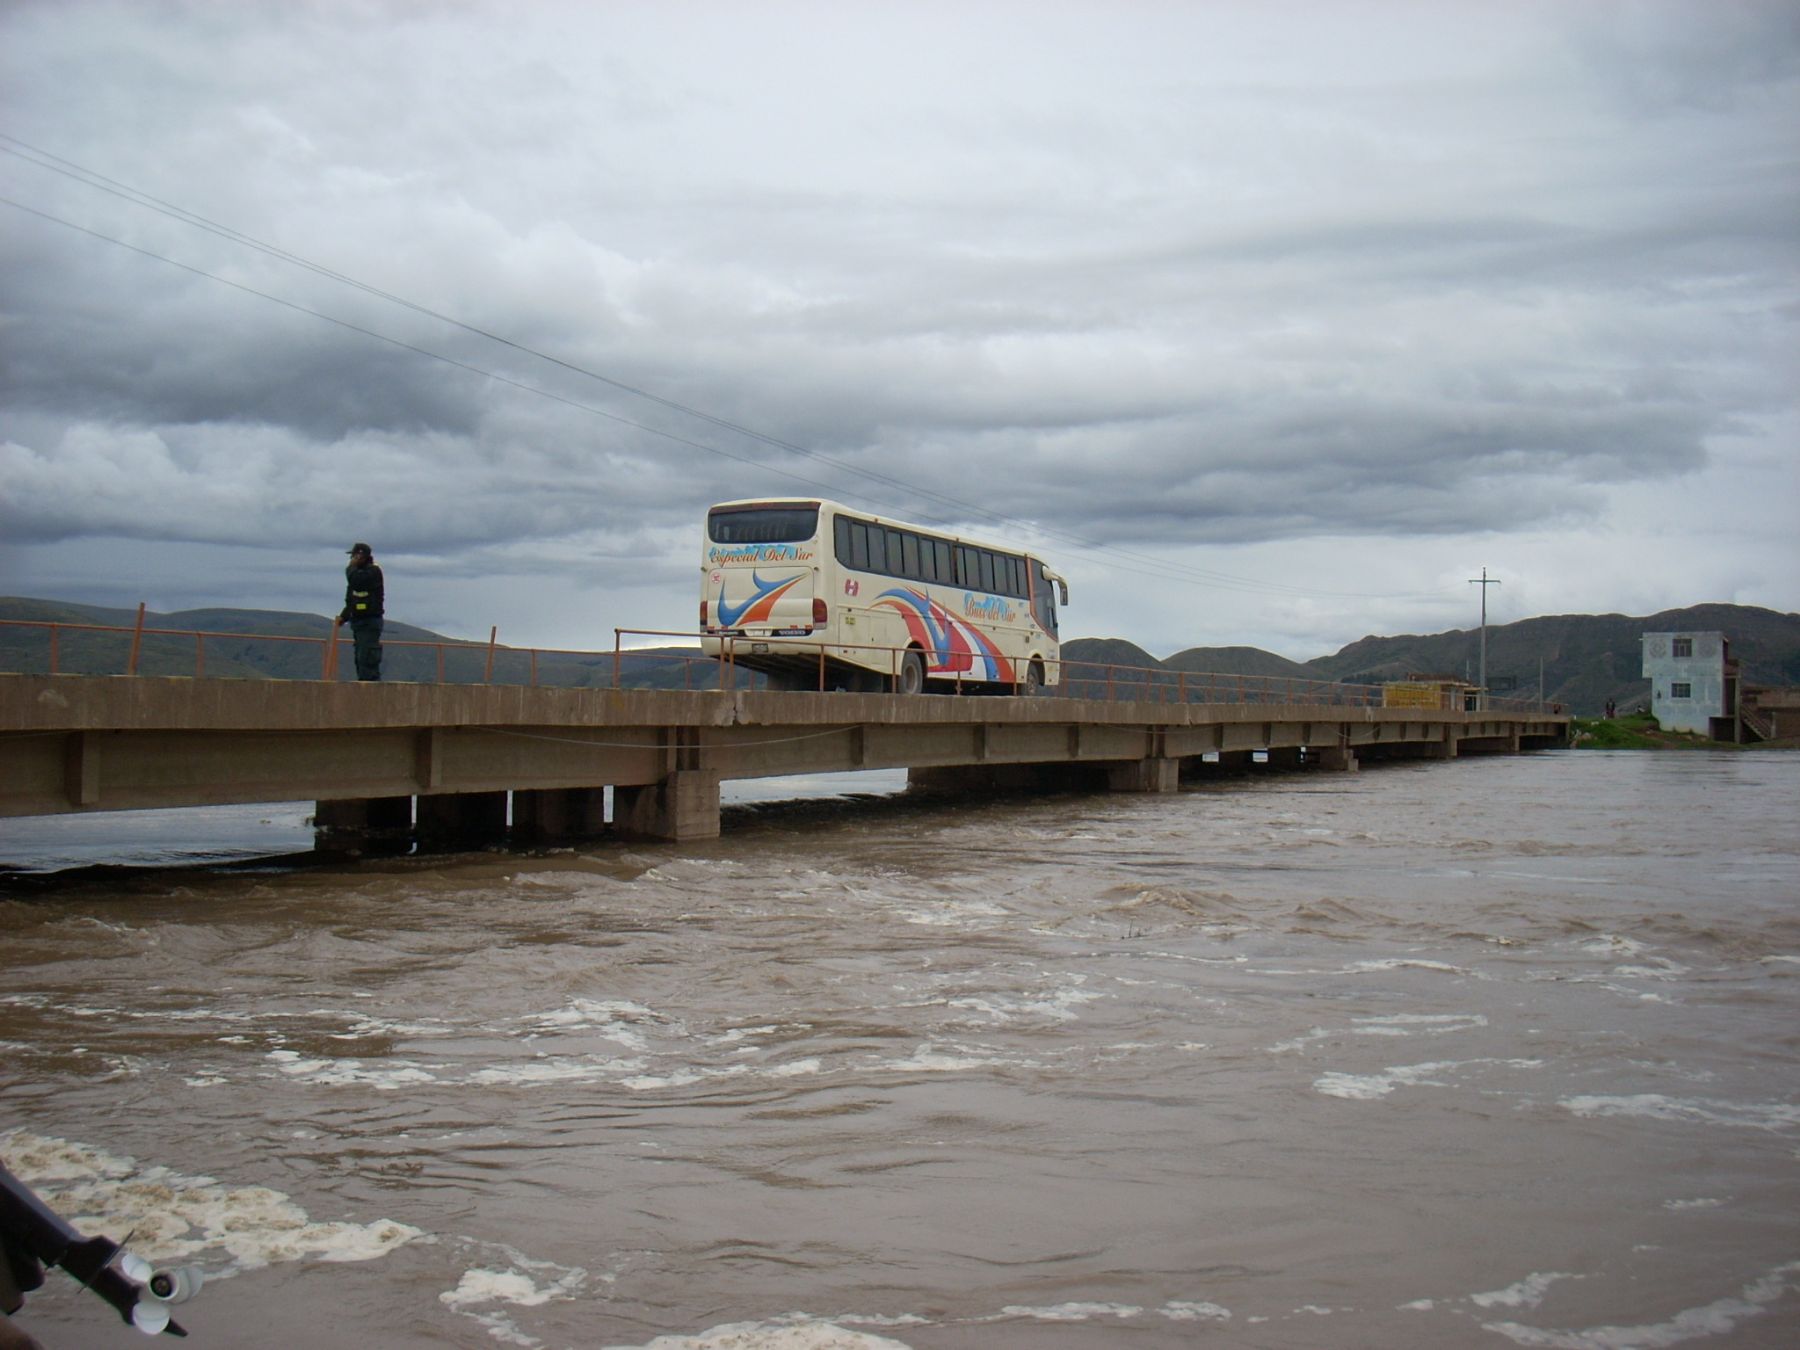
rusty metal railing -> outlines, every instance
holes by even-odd
[[[720,655],[626,646],[626,639],[663,638],[696,644],[703,635],[692,631],[615,629],[613,649],[519,648],[499,644],[496,626],[485,641],[382,638],[389,673],[427,682],[727,691],[768,687],[769,677],[740,663],[751,639],[723,636]],[[142,603],[130,626],[0,618],[0,629],[38,630],[46,635],[44,670],[51,675],[139,675],[149,643],[168,674],[186,673],[169,667],[186,664],[172,654],[191,643],[191,677],[207,678],[207,643],[316,647],[318,680],[346,679],[339,648],[350,641],[333,620],[325,633],[315,636],[163,628],[148,625]],[[1047,662],[1041,697],[1193,704],[1272,704],[1362,707],[1384,707],[1385,687],[1273,676],[1252,676],[1057,659]],[[909,648],[874,644],[833,644],[834,653],[863,652],[861,666],[894,689]],[[806,658],[811,678],[802,686],[826,691],[841,681],[845,669],[821,648]],[[65,671],[67,640],[80,634],[117,638],[116,650],[81,652],[83,671]],[[1532,700],[1486,698],[1482,710],[1562,713],[1561,707]],[[953,680],[933,676],[927,688],[960,692],[989,691],[996,686],[960,674]],[[256,678],[309,678],[304,674],[263,669]],[[1444,693],[1441,708],[1454,711],[1462,696]],[[650,676],[671,667],[680,667],[680,680]],[[406,656],[430,652],[423,666]],[[1022,679],[1012,692],[1025,692]]]

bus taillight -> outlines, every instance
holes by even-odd
[[[703,632],[707,626],[707,614],[708,602],[704,599],[699,602],[699,626]]]
[[[823,598],[815,596],[812,601],[812,621],[815,628],[825,626],[828,621],[828,611],[826,602]]]

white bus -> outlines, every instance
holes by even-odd
[[[767,674],[775,688],[923,691],[956,689],[1033,694],[1060,681],[1057,603],[1068,604],[1067,584],[1040,560],[1024,553],[893,521],[824,500],[792,498],[722,502],[708,512],[703,550],[700,619],[703,652]]]

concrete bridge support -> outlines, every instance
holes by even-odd
[[[1486,737],[1467,737],[1461,740],[1456,753],[1463,755],[1498,754],[1519,754],[1521,749],[1520,735],[1515,731]]]
[[[478,846],[505,838],[507,822],[507,793],[503,791],[423,795],[417,798],[415,816],[415,835],[421,842],[462,846]]]
[[[1308,762],[1327,772],[1356,772],[1360,768],[1356,752],[1347,745],[1307,746]]]
[[[1178,791],[1181,761],[1177,758],[1160,756],[1106,765],[1106,785],[1108,790],[1116,792],[1165,793]]]
[[[614,824],[617,832],[625,836],[670,841],[716,838],[720,835],[720,780],[718,774],[700,770],[679,770],[652,784],[639,787],[614,787]]]
[[[512,832],[515,837],[527,841],[572,840],[596,837],[606,832],[604,787],[585,788],[517,790],[512,793]]]
[[[315,802],[314,819],[315,847],[323,852],[346,852],[361,853],[384,847],[397,852],[410,846],[413,826],[413,799],[410,795],[389,797],[338,799]]]

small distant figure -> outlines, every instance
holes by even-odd
[[[1616,704],[1614,699],[1609,698],[1605,703],[1604,716],[1606,720],[1611,720],[1615,718],[1616,712]]]
[[[383,627],[384,599],[384,582],[381,568],[375,563],[370,545],[364,542],[356,542],[348,551],[350,560],[346,568],[346,593],[344,609],[335,622],[339,625],[348,622],[352,629],[356,672],[359,681],[379,681],[382,652],[380,640]]]

